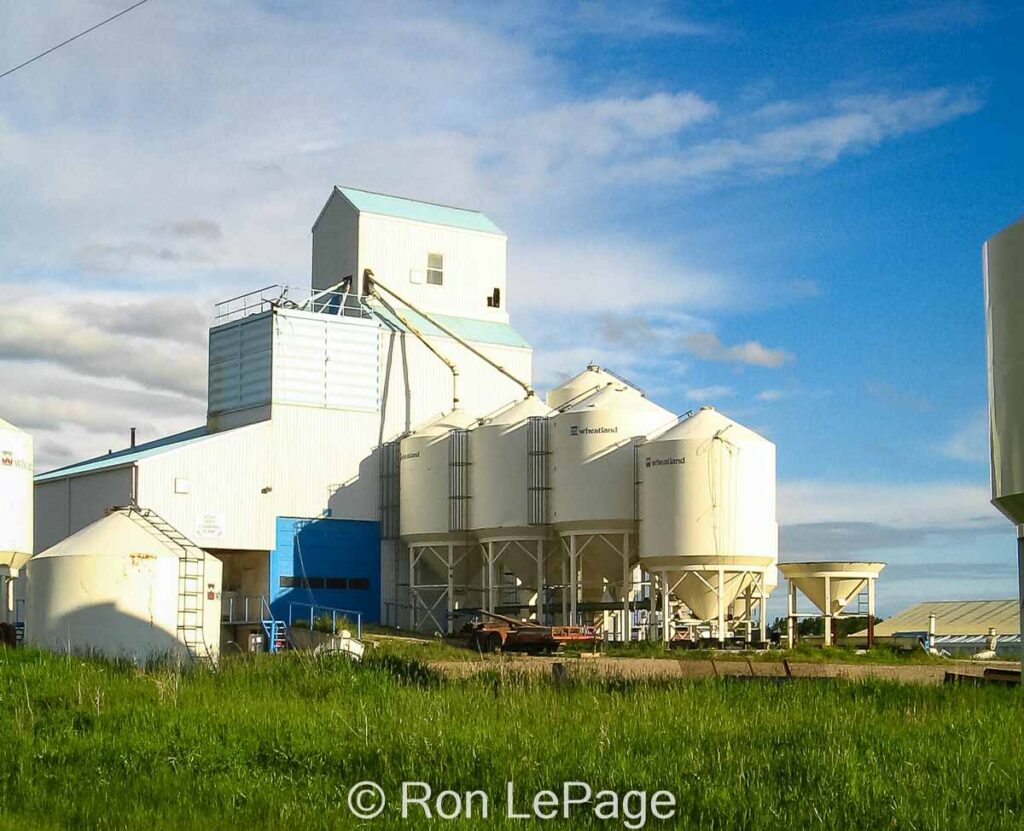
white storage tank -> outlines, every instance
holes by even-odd
[[[8,622],[14,614],[11,585],[19,570],[33,553],[33,441],[29,434],[0,419],[0,623]]]
[[[650,572],[665,576],[674,596],[683,602],[698,619],[723,621],[727,608],[755,582],[757,591],[766,591],[768,582],[777,583],[778,531],[776,521],[775,445],[709,407],[704,408],[645,444],[641,452],[640,563]]]
[[[544,422],[554,411],[533,394],[485,419],[470,433],[472,516],[471,526],[476,537],[481,542],[488,567],[489,605],[497,605],[498,582],[503,586],[505,576],[511,574],[520,586],[533,587],[518,590],[517,602],[538,604],[543,581],[543,561],[548,547],[545,505],[547,492],[544,488],[548,472]],[[539,605],[536,614],[543,614]]]
[[[179,550],[139,519],[133,519],[125,509],[119,509],[31,558],[26,565],[26,643],[53,651],[96,654],[112,658],[126,658],[139,663],[168,656],[185,657],[188,649],[179,632]],[[204,560],[203,629],[207,657],[216,658],[220,649],[222,563],[207,553]]]
[[[632,536],[634,525],[634,447],[636,438],[649,435],[676,421],[672,413],[648,400],[636,389],[621,382],[604,387],[560,411],[552,418],[550,439],[552,466],[552,521],[568,552],[575,550],[581,559],[580,596],[586,601],[600,601],[607,595],[612,599],[623,599],[629,590],[624,567],[636,562],[636,546]]]
[[[454,410],[441,415],[401,440],[400,451],[400,535],[408,543],[446,540],[450,538],[450,436],[453,431],[468,430],[475,426],[476,420],[462,410]]]
[[[462,410],[454,410],[441,415],[400,441],[400,536],[409,548],[410,624],[415,629],[454,632],[453,612],[460,608],[482,606],[484,588],[483,560],[477,542],[469,530],[469,460],[468,441],[461,441],[455,434],[472,429],[477,421]]]
[[[548,392],[546,401],[551,408],[558,409],[586,394],[596,391],[601,388],[610,385],[631,386],[617,376],[595,364],[589,364],[584,371],[574,376]]]
[[[988,367],[992,504],[1018,527],[1018,539],[1024,539],[1024,463],[1024,295],[1024,218],[1001,231],[986,242],[983,251]],[[1024,557],[1024,540],[1018,548]]]
[[[532,536],[537,533],[537,525],[531,525],[528,476],[530,419],[550,417],[554,411],[535,396],[529,396],[491,417],[483,419],[470,435],[472,470],[472,528],[477,536],[484,539],[499,536],[523,535]]]

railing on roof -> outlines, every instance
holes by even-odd
[[[371,318],[372,313],[361,299],[350,292],[326,291],[275,284],[221,301],[216,304],[216,324],[227,323],[277,308],[281,308],[350,317]]]

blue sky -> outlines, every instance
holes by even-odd
[[[266,283],[308,281],[310,225],[333,184],[341,183],[483,209],[509,232],[512,320],[535,344],[538,382],[545,386],[593,358],[635,378],[656,400],[678,411],[709,402],[778,442],[782,557],[877,557],[892,564],[878,591],[883,612],[922,598],[1009,597],[1016,591],[1012,531],[987,503],[984,340],[980,248],[985,238],[1024,213],[1020,48],[1024,17],[1019,3],[501,3],[150,2],[115,23],[0,82],[0,284],[11,301],[0,336],[1,415],[36,432],[40,468],[121,446],[129,423],[151,438],[203,420],[205,332],[214,300]],[[0,69],[11,66],[123,7],[115,0],[0,4]]]

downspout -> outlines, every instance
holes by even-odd
[[[374,289],[378,287],[385,291],[401,304],[422,317],[493,368],[513,381],[524,389],[528,397],[532,396],[536,393],[531,386],[523,381],[427,313],[421,310],[400,296],[393,290],[378,280],[368,267],[364,272],[364,285],[369,293],[380,301],[407,326],[410,326],[391,306],[383,301],[379,293]],[[415,333],[423,340],[423,336],[419,332]]]

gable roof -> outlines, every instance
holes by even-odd
[[[336,186],[334,191],[342,194],[359,212],[371,213],[495,234],[504,235],[503,231],[483,213],[474,210],[426,202],[347,187]]]

